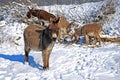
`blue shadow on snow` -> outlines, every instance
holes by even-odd
[[[24,63],[24,55],[10,55],[0,54],[0,57],[8,60],[13,61]],[[29,62],[30,64],[29,65],[35,68],[37,68],[41,70],[43,70],[42,66],[38,64],[35,63],[37,62],[35,62],[33,57],[31,56],[29,56]]]
[[[85,43],[85,39],[86,38],[83,37],[79,38],[79,40],[75,43],[77,44],[81,43]],[[72,41],[62,40],[62,43],[65,44],[69,44],[75,41]]]

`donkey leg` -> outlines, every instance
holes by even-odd
[[[97,38],[99,42],[99,45],[101,45],[101,39],[100,35],[97,35]]]
[[[61,35],[62,36],[61,30],[59,30],[58,35],[58,42],[62,43]]]
[[[25,54],[24,58],[25,62],[29,63],[27,62],[29,61],[28,57],[30,50],[31,49],[25,49]]]
[[[46,58],[47,60],[46,64],[48,69],[49,69],[49,63],[50,53],[49,51],[46,57],[48,58]]]
[[[49,60],[50,54],[51,52],[46,50],[42,52],[43,63],[43,67],[44,71],[45,69],[49,69]]]
[[[47,67],[46,62],[46,54],[43,50],[42,54],[43,64],[43,69],[46,69],[46,65]]]
[[[95,37],[94,36],[93,45],[96,45],[97,41],[97,38]]]
[[[86,44],[88,45],[89,43],[89,36],[87,35],[85,35]]]

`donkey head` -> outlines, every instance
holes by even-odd
[[[36,10],[32,9],[34,8],[30,9],[29,7],[29,11],[27,13],[27,17],[30,18],[31,18],[32,15],[36,13]]]
[[[54,39],[56,39],[58,35],[59,28],[58,27],[59,18],[55,18],[54,20],[50,21],[49,30],[51,33],[51,37]]]

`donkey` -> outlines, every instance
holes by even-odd
[[[96,23],[91,23],[93,24],[87,24],[85,25],[81,28],[75,29],[75,33],[71,36],[76,38],[75,39],[74,41],[77,41],[81,35],[84,35],[86,42],[86,44],[90,44],[91,37],[92,39],[93,37],[95,41],[94,44],[96,44],[98,40],[100,46],[101,42],[100,32],[102,32],[102,26]]]
[[[24,40],[25,48],[24,46],[25,55],[24,60],[25,58],[25,62],[29,62],[29,61],[28,57],[30,50],[41,51],[42,51],[43,65],[43,69],[48,69],[49,67],[49,59],[51,52],[53,48],[58,35],[58,29],[57,24],[59,21],[59,19],[55,21],[50,24],[47,28],[43,29],[43,26],[39,26],[39,27],[35,25],[30,25],[26,28],[25,28],[24,32],[23,36],[24,34]]]
[[[69,23],[66,19],[66,18],[62,16],[62,18],[61,16],[58,24],[59,31],[58,36],[58,40],[60,43],[62,39],[63,40],[66,36],[66,34],[67,36],[69,31],[70,31],[71,26],[73,23],[74,22]]]
[[[57,19],[55,18],[57,17],[52,14],[44,10],[32,9],[34,8],[30,9],[29,10],[27,13],[27,17],[30,18],[31,18],[31,16],[37,17],[39,21],[42,21],[43,25],[45,21],[46,21],[50,22],[52,18],[53,19]]]

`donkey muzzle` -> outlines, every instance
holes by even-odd
[[[53,33],[52,38],[54,41],[57,39],[57,35],[55,34],[54,35]]]

